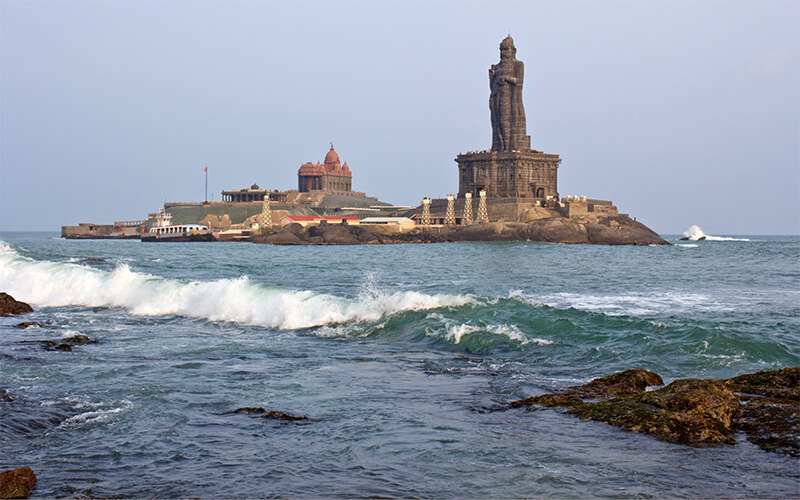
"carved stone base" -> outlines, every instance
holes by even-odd
[[[522,151],[496,152],[490,151],[461,154],[456,157],[459,169],[459,198],[463,198],[465,193],[470,192],[477,199],[481,190],[486,190],[488,198],[511,198],[533,200],[544,200],[548,197],[559,199],[557,187],[557,170],[562,158],[555,154],[548,154],[533,150]]]

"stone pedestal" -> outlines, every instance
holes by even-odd
[[[466,192],[472,193],[473,197],[477,197],[483,188],[486,192],[488,198],[511,198],[531,200],[544,200],[549,196],[558,199],[557,180],[557,170],[562,158],[555,154],[548,154],[533,150],[525,151],[489,151],[460,154],[456,158],[459,170],[459,188],[458,197],[463,198]]]

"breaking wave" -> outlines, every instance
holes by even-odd
[[[739,241],[748,242],[752,240],[745,238],[724,237],[716,236],[712,236],[705,234],[701,228],[697,225],[693,225],[683,233],[683,237],[689,240],[694,241],[704,240],[711,241]]]
[[[176,315],[215,321],[228,321],[287,330],[301,329],[348,322],[377,321],[384,317],[400,312],[462,306],[473,301],[471,296],[442,294],[432,295],[411,291],[387,293],[368,286],[358,298],[350,299],[311,291],[278,289],[250,282],[246,276],[212,281],[183,281],[132,271],[127,264],[120,264],[112,271],[99,270],[76,264],[34,260],[21,256],[5,243],[0,242],[0,288],[18,299],[38,306],[55,307],[74,306],[123,308],[135,315],[154,316]]]

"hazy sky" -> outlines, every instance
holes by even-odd
[[[217,201],[221,190],[258,185],[280,189],[296,188],[296,173],[302,162],[323,160],[331,141],[353,172],[353,188],[391,203],[414,205],[424,196],[440,197],[458,190],[456,154],[490,147],[488,67],[499,60],[498,44],[510,31],[525,67],[524,101],[533,149],[560,154],[559,193],[614,200],[618,207],[662,233],[679,233],[696,223],[710,234],[800,234],[800,1],[430,1],[211,2],[191,1],[0,1],[0,230],[57,230],[63,225],[143,218],[167,201],[201,201],[204,196],[203,166],[209,166],[209,191]]]

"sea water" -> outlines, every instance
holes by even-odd
[[[682,241],[671,236],[672,246],[628,247],[546,244],[528,242],[286,247],[240,243],[157,244],[126,240],[62,240],[54,234],[4,233],[0,236],[0,289],[34,306],[35,313],[0,320],[0,384],[15,401],[0,402],[0,470],[30,465],[39,477],[33,497],[496,497],[797,497],[800,493],[799,460],[761,450],[738,433],[735,445],[691,447],[577,418],[554,409],[498,411],[508,401],[559,390],[628,368],[652,369],[668,382],[677,378],[717,378],[800,365],[800,238],[754,236]],[[68,352],[47,350],[21,340],[59,339],[79,333],[98,340]],[[308,417],[309,421],[285,422],[230,412],[249,405]],[[39,321],[40,328],[15,328],[20,321]]]

